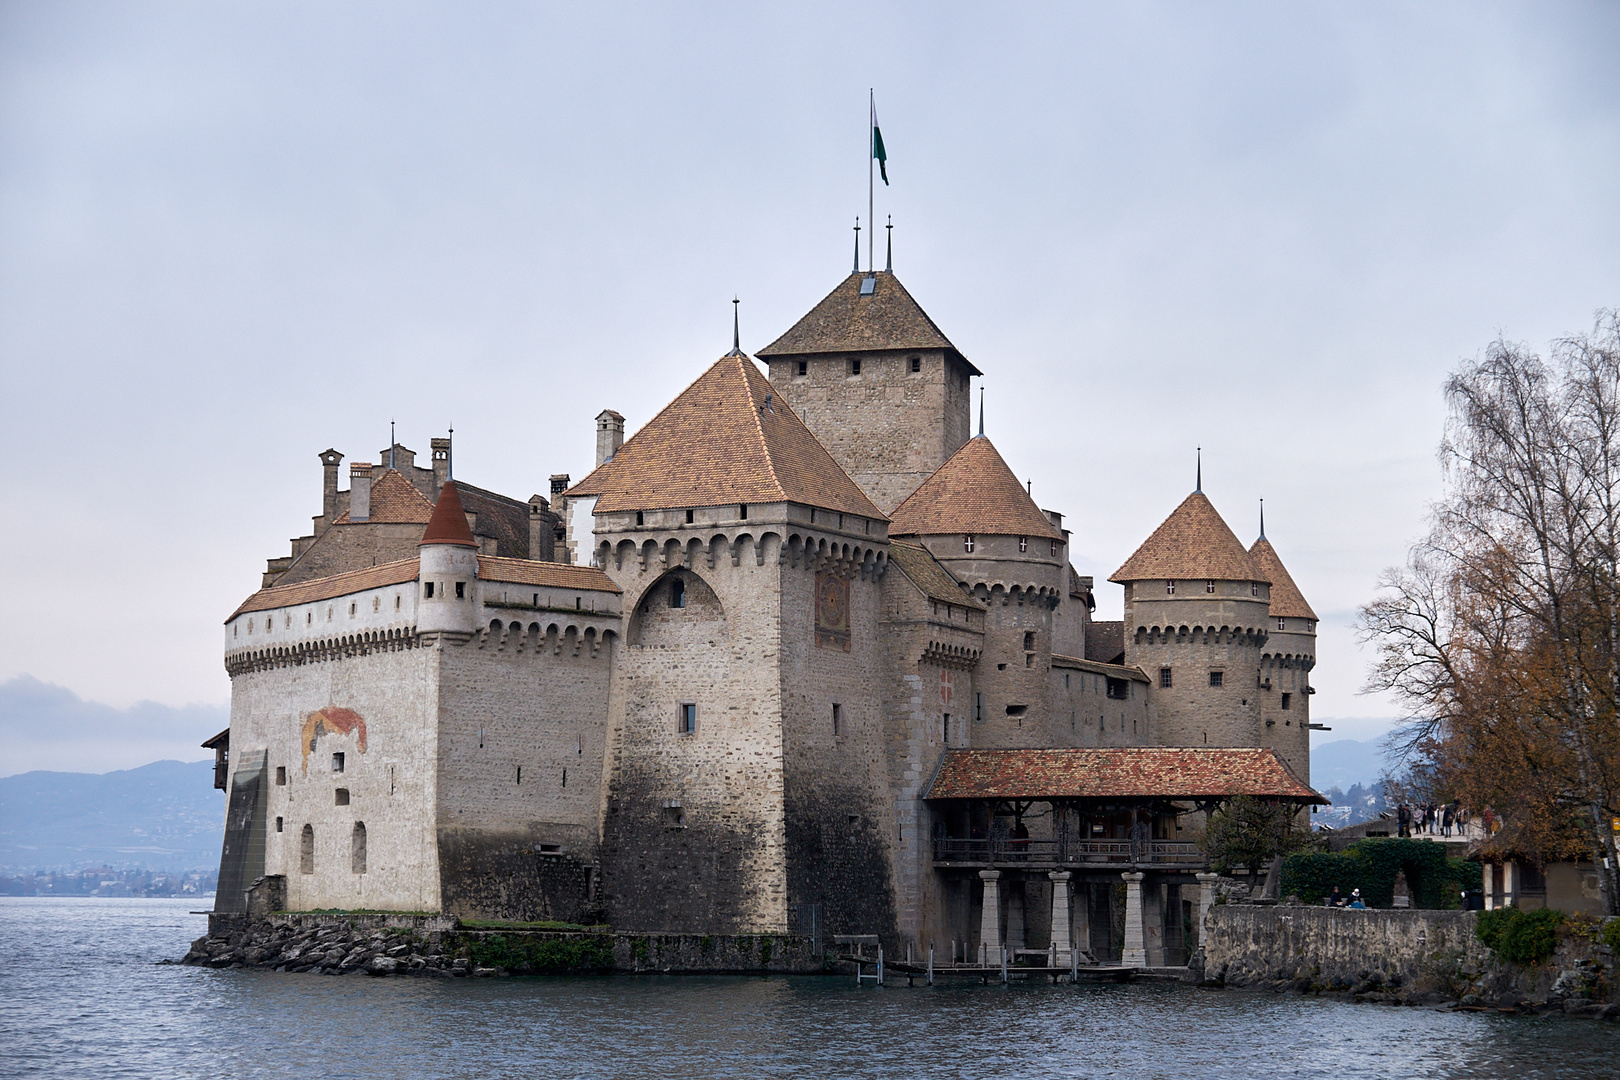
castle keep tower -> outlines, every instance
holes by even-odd
[[[1262,740],[1258,745],[1271,746],[1300,778],[1309,779],[1310,688],[1308,679],[1315,663],[1317,617],[1265,536],[1262,519],[1261,534],[1249,551],[1257,569],[1271,582],[1267,641],[1262,653],[1260,673],[1261,689]]]
[[[1150,677],[1157,706],[1157,743],[1170,746],[1262,746],[1263,740],[1261,664],[1268,633],[1269,581],[1204,494],[1195,490],[1109,579],[1125,586],[1124,625],[1126,664],[1140,667]]]
[[[981,374],[949,341],[891,272],[853,273],[783,335],[757,354],[769,363],[769,380],[842,467],[885,513],[895,508],[970,438],[970,377]]]

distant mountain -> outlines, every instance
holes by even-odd
[[[1311,784],[1316,790],[1325,792],[1330,786],[1346,791],[1355,784],[1371,786],[1381,779],[1387,767],[1379,740],[1360,741],[1344,739],[1319,745],[1311,748]]]
[[[36,771],[0,778],[0,873],[107,866],[119,869],[185,870],[218,868],[225,807],[224,794],[213,788],[213,762],[158,761],[135,769],[98,774]]]

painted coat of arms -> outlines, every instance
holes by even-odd
[[[820,647],[837,648],[847,652],[851,649],[849,614],[850,580],[834,574],[819,571],[816,575],[815,618],[816,645]]]

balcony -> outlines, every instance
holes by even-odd
[[[1117,867],[1124,871],[1133,867],[1195,871],[1205,869],[1208,860],[1195,843],[1186,841],[1073,840],[1061,837],[1053,840],[1004,838],[978,839],[960,839],[936,836],[933,840],[933,861],[937,867],[987,868],[1001,866],[1040,869],[1092,868]]]

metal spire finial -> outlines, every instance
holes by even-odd
[[[892,215],[889,215],[888,223],[886,226],[887,238],[886,273],[892,274]]]
[[[740,298],[734,294],[734,330],[733,353],[740,353],[740,324],[739,322]]]
[[[854,259],[852,273],[859,273],[859,233],[861,229],[859,216],[857,215],[854,228],[855,234]]]
[[[1201,480],[1201,447],[1197,447],[1197,469],[1195,493],[1202,493]]]
[[[395,447],[397,443],[395,432],[395,421],[391,418],[390,426],[389,470],[395,469]]]
[[[985,432],[985,419],[984,388],[981,384],[981,406],[978,435],[983,438]]]
[[[1259,540],[1266,540],[1264,528],[1264,499],[1261,497],[1259,514],[1260,518]]]
[[[446,450],[446,478],[447,482],[453,479],[453,424],[448,429],[447,445]]]

